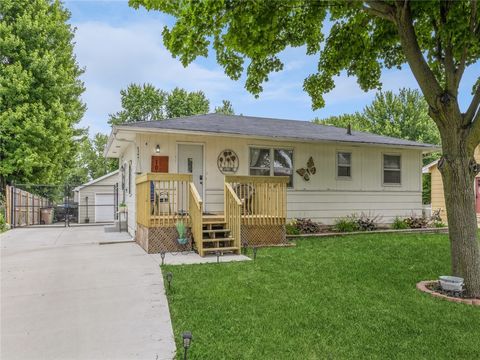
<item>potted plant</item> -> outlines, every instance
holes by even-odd
[[[125,213],[127,210],[127,205],[123,202],[119,204],[119,212],[121,213]]]
[[[180,245],[184,245],[188,243],[188,239],[186,235],[186,227],[185,223],[181,220],[176,222],[176,227],[178,234],[178,238],[177,240]]]

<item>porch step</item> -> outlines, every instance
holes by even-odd
[[[226,229],[222,228],[220,229],[204,229],[203,231],[204,235],[206,233],[215,233],[230,232],[230,229]]]
[[[236,247],[220,247],[216,248],[203,248],[204,252],[214,252],[218,251],[223,252],[221,251],[225,252],[228,251],[228,252],[232,251],[236,251],[239,249]]]
[[[232,237],[228,237],[226,238],[205,238],[203,239],[203,243],[220,242],[234,241],[233,240],[235,239]]]
[[[211,219],[203,219],[202,224],[205,225],[224,225],[226,224],[225,220],[220,220],[222,219],[217,220]]]

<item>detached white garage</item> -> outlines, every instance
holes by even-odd
[[[117,209],[118,203],[115,192],[115,186],[117,186],[119,181],[119,170],[115,171],[93,180],[74,189],[74,201],[78,203],[78,223],[102,223],[113,222],[114,220]]]

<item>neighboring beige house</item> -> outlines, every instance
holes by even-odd
[[[159,215],[152,222],[162,218],[162,210],[179,214],[188,213],[187,194],[180,200],[180,195],[161,188],[153,181],[167,178],[147,174],[171,174],[189,174],[205,213],[224,216],[226,211],[227,183],[237,186],[234,190],[242,202],[243,225],[247,215],[269,218],[276,217],[268,214],[275,210],[284,212],[286,219],[307,218],[330,225],[339,217],[364,212],[381,216],[383,222],[389,223],[396,217],[422,213],[422,154],[438,150],[435,146],[410,141],[315,124],[311,122],[216,114],[209,114],[160,121],[138,122],[114,126],[105,151],[107,157],[118,158],[123,171],[120,175],[125,181],[125,198],[129,211],[129,231],[134,235],[139,221],[136,213]],[[275,176],[285,176],[285,207],[277,200],[267,212],[267,205],[279,185],[275,185]],[[136,198],[135,177],[139,185],[146,183],[141,199]],[[257,183],[271,183],[263,189]],[[259,203],[253,209],[249,201]],[[241,193],[250,190],[252,194]]]
[[[120,180],[119,176],[120,170],[116,170],[112,172],[79,186],[74,189],[74,200],[78,205],[78,223],[104,223],[113,222],[116,215],[118,204],[118,192],[116,189]]]
[[[440,214],[444,222],[447,222],[447,217],[444,194],[443,182],[442,177],[437,165],[438,160],[423,167],[422,172],[431,174],[431,204],[432,212],[441,209]],[[480,174],[477,176],[473,185],[475,190],[476,198],[476,211],[480,216]],[[480,163],[480,145],[475,150],[475,159],[477,163]]]

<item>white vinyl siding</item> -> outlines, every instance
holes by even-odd
[[[289,219],[297,217],[306,217],[330,225],[336,217],[364,212],[382,216],[381,222],[391,222],[395,216],[407,216],[414,212],[420,215],[422,210],[421,193],[421,150],[392,148],[383,146],[356,145],[328,143],[305,143],[286,141],[220,136],[166,133],[136,134],[136,145],[131,144],[123,154],[122,163],[132,160],[132,168],[137,172],[144,173],[150,171],[151,156],[155,154],[155,144],[161,144],[161,155],[169,156],[169,169],[177,169],[177,143],[204,143],[205,171],[204,184],[205,188],[204,207],[207,212],[223,212],[223,196],[224,176],[219,170],[217,164],[218,155],[226,149],[230,149],[238,155],[239,167],[236,175],[253,175],[251,169],[273,175],[274,162],[273,149],[286,149],[292,152],[293,187],[288,189],[287,198],[287,215]],[[401,185],[387,186],[383,183],[383,154],[401,155]],[[337,177],[337,152],[351,153],[350,170],[351,177],[348,182]],[[127,195],[126,200],[129,211],[129,227],[132,233],[135,226],[135,182],[133,177],[132,182],[132,196]],[[311,156],[317,172],[307,182],[294,171],[305,167]],[[269,161],[251,163],[250,149],[267,149]],[[139,146],[139,158],[137,159],[136,150]]]

